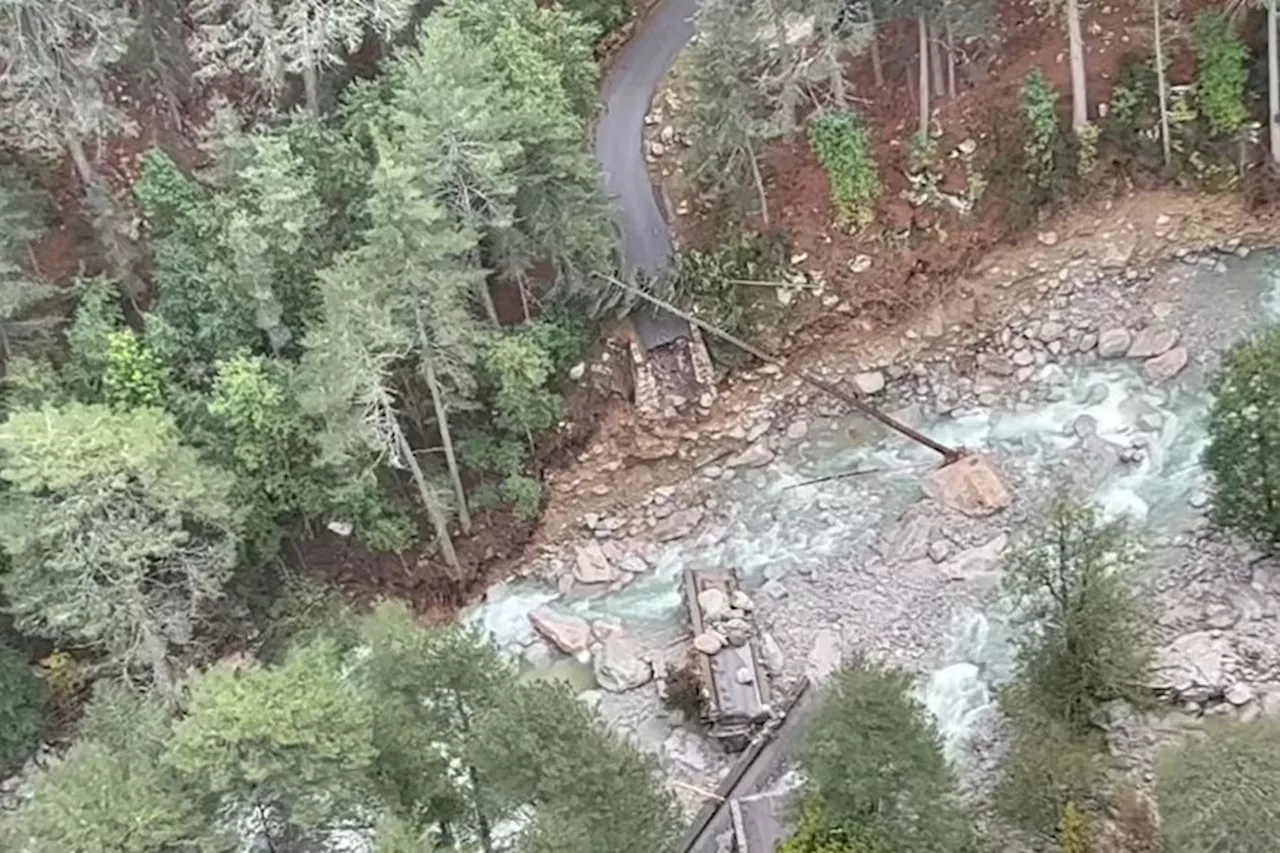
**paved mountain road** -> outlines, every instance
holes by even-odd
[[[603,84],[603,113],[597,125],[595,152],[602,169],[604,189],[610,195],[622,236],[625,264],[631,271],[660,272],[670,264],[674,249],[662,204],[648,174],[643,149],[644,120],[657,87],[694,33],[693,19],[699,0],[661,0],[616,58]],[[686,324],[677,318],[640,310],[632,319],[647,350],[689,333]]]

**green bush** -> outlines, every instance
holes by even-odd
[[[901,848],[889,841],[881,832],[864,826],[849,824],[841,825],[833,822],[820,802],[814,799],[808,799],[802,804],[800,824],[794,835],[779,847],[778,853],[897,853]]]
[[[1208,421],[1209,444],[1205,454],[1205,463],[1215,479],[1213,514],[1219,524],[1241,532],[1266,549],[1273,550],[1280,545],[1280,472],[1274,463],[1276,447],[1280,447],[1280,327],[1268,331],[1231,353],[1213,388],[1215,394]]]
[[[28,756],[36,746],[42,729],[45,703],[45,691],[43,683],[32,672],[25,657],[9,646],[0,645],[0,771],[16,765]]]
[[[876,165],[872,155],[869,133],[859,114],[852,111],[821,114],[810,122],[809,131],[810,142],[831,183],[832,200],[836,210],[837,222],[840,226],[861,230],[874,220],[876,202],[882,189]]]
[[[1081,735],[1062,722],[1049,718],[1006,697],[1005,704],[1011,707],[1017,732],[1012,750],[1007,759],[996,801],[1001,812],[1020,825],[1047,835],[1059,831],[1066,809],[1091,797],[1104,772],[1102,761],[1103,745],[1096,734]]]
[[[1062,853],[1093,853],[1094,849],[1093,835],[1088,817],[1073,801],[1069,801],[1063,809],[1058,827],[1058,838]]]
[[[1017,684],[1046,716],[1082,732],[1090,729],[1092,713],[1100,704],[1117,699],[1139,701],[1143,696],[1150,654],[1139,609],[1130,590],[1128,576],[1136,563],[1137,550],[1122,521],[1104,522],[1095,509],[1060,497],[1051,509],[1049,520],[1006,559],[1002,594],[1023,627],[1016,641]]]
[[[1194,28],[1195,48],[1198,62],[1196,88],[1199,104],[1212,134],[1221,137],[1233,136],[1243,128],[1249,117],[1245,98],[1247,77],[1248,50],[1234,33],[1227,14],[1216,10],[1205,10],[1197,16]]]
[[[1166,853],[1254,853],[1275,848],[1275,840],[1280,838],[1280,811],[1275,807],[1280,798],[1280,724],[1273,719],[1247,723],[1220,722],[1207,728],[1204,736],[1162,753],[1156,767],[1157,800],[1159,805],[1161,833]]]
[[[1036,184],[1047,189],[1053,184],[1061,131],[1058,123],[1057,108],[1058,94],[1038,67],[1026,74],[1021,91],[1021,101],[1027,125],[1027,137],[1024,148],[1027,157],[1029,170]]]

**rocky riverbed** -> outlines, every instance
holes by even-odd
[[[1224,349],[1280,312],[1277,256],[1230,244],[1179,251],[1177,259],[1156,267],[1126,267],[1111,258],[1083,256],[1042,274],[1034,294],[987,328],[925,330],[931,343],[908,361],[825,367],[941,441],[987,454],[999,468],[1014,497],[1010,506],[986,517],[967,516],[921,486],[938,457],[767,367],[744,379],[759,384],[759,397],[721,437],[733,449],[692,457],[686,478],[635,500],[580,517],[576,538],[545,549],[528,563],[525,579],[500,586],[472,616],[529,663],[531,675],[567,676],[615,727],[658,756],[675,789],[693,809],[730,762],[679,713],[662,707],[666,667],[684,662],[692,647],[678,585],[682,568],[738,568],[750,591],[751,624],[778,692],[804,673],[820,677],[852,654],[876,657],[919,674],[920,696],[935,716],[976,803],[986,799],[1001,751],[1000,726],[991,696],[1010,668],[1003,624],[995,601],[1001,556],[1032,524],[1060,483],[1070,480],[1110,513],[1130,516],[1146,547],[1143,601],[1150,603],[1160,666],[1151,684],[1167,701],[1146,715],[1117,707],[1110,722],[1118,778],[1145,785],[1156,746],[1208,716],[1272,714],[1280,705],[1280,568],[1207,526],[1207,484],[1200,466],[1207,383]]]

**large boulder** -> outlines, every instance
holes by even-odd
[[[976,454],[970,454],[931,472],[924,480],[923,489],[928,496],[950,508],[969,516],[980,517],[991,515],[1007,507],[1012,501],[1012,495],[990,459]]]
[[[1216,631],[1196,631],[1180,636],[1158,652],[1152,674],[1151,685],[1155,689],[1171,693],[1178,698],[1199,702],[1222,693],[1229,684],[1227,670],[1235,655],[1229,640]]]
[[[1160,355],[1147,359],[1143,365],[1143,374],[1148,381],[1157,384],[1167,381],[1181,372],[1187,365],[1189,358],[1187,350],[1184,346],[1177,346]]]
[[[648,683],[654,677],[651,663],[641,657],[640,648],[633,642],[617,635],[609,637],[593,649],[594,672],[597,683],[605,690],[616,693],[624,692],[638,688]]]
[[[1127,354],[1131,358],[1150,358],[1161,355],[1169,351],[1178,343],[1179,335],[1177,330],[1158,327],[1149,327],[1142,330],[1135,335]]]
[[[559,650],[570,655],[578,655],[586,650],[591,639],[591,629],[586,621],[578,617],[557,612],[545,607],[540,607],[529,613],[529,618],[535,630]]]
[[[718,588],[708,588],[699,592],[697,596],[697,603],[704,620],[708,622],[718,621],[727,618],[731,609],[729,598],[724,591]]]
[[[618,573],[609,561],[600,544],[594,541],[590,541],[579,545],[575,549],[575,560],[573,570],[574,577],[579,583],[588,584],[604,584],[611,583],[618,578]]]
[[[1128,351],[1132,343],[1132,336],[1128,329],[1121,327],[1102,330],[1098,338],[1097,353],[1102,358],[1119,358],[1124,356]]]

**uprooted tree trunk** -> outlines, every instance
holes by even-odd
[[[1079,0],[1066,0],[1066,10],[1069,44],[1069,49],[1072,95],[1072,130],[1077,136],[1088,123],[1088,109],[1085,60],[1079,5]]]
[[[920,13],[917,20],[918,28],[919,77],[918,81],[919,97],[919,131],[922,141],[928,138],[930,114],[929,53],[928,27],[925,15]]]

